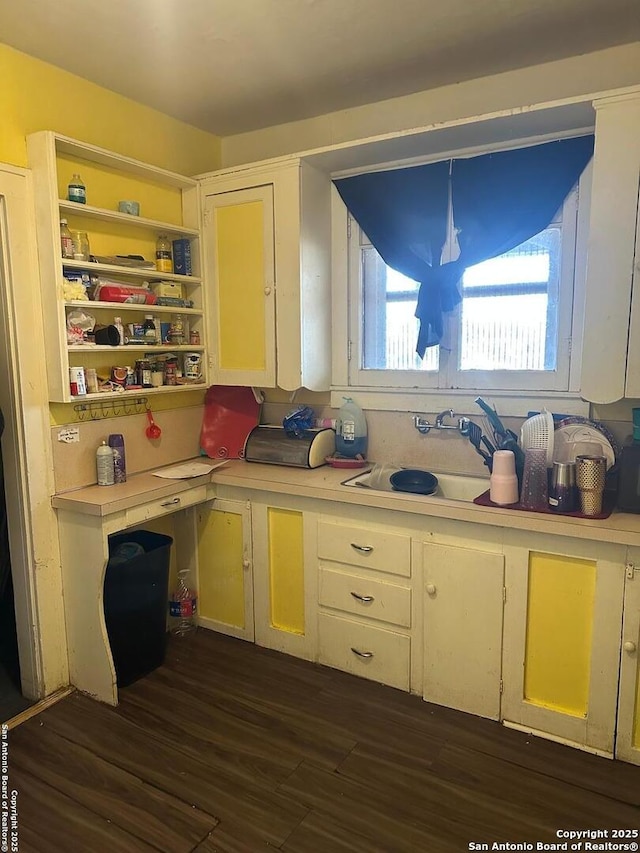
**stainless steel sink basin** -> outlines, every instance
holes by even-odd
[[[438,478],[438,490],[430,496],[419,495],[415,497],[426,498],[445,499],[459,501],[471,502],[489,488],[489,483],[488,479],[477,477],[435,472],[431,472]],[[385,470],[384,476],[375,476],[375,471],[368,470],[344,481],[342,485],[348,487],[362,488],[370,491],[400,493],[393,490]],[[389,473],[399,469],[390,468]]]

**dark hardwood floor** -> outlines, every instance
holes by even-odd
[[[558,829],[637,829],[640,825],[640,767],[612,761],[502,727],[495,723],[424,703],[417,697],[206,631],[186,640],[172,639],[164,667],[120,692],[121,704],[113,709],[75,693],[9,732],[9,788],[18,790],[19,853],[121,853],[140,851],[230,853],[279,849],[288,853],[441,853],[469,850],[471,842],[537,842],[559,842]]]

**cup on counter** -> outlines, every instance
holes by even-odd
[[[548,502],[550,510],[560,513],[574,512],[577,508],[576,467],[575,462],[563,462],[555,461],[552,468]]]
[[[496,450],[493,454],[493,462],[490,480],[490,500],[497,505],[505,506],[517,503],[519,498],[518,489],[518,482],[515,469],[515,457],[513,452],[508,450]]]
[[[606,474],[606,457],[581,455],[576,458],[576,481],[579,492],[581,509],[582,513],[587,516],[595,516],[600,514],[602,510],[602,503]]]
[[[546,449],[529,448],[525,452],[525,457],[520,502],[522,508],[533,510],[548,510],[548,504],[547,453]]]

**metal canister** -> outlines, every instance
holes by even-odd
[[[196,346],[200,346],[200,331],[193,329],[190,332],[189,341],[190,345]]]
[[[169,385],[173,386],[177,385],[177,358],[168,358],[165,363],[165,380],[164,378],[165,385],[169,386]]]

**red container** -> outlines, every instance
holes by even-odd
[[[94,298],[98,301],[121,303],[126,303],[147,304],[152,305],[156,303],[156,296],[151,291],[141,287],[122,285],[102,285],[97,288]]]

